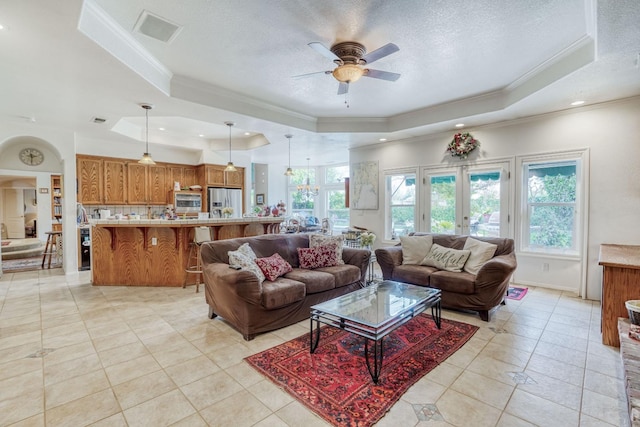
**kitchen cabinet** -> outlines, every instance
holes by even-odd
[[[181,188],[187,188],[194,185],[218,187],[236,188],[244,189],[244,168],[238,167],[236,172],[224,172],[225,166],[202,164],[197,166],[163,163],[159,162],[155,165],[141,165],[134,159],[128,159],[82,155],[77,155],[77,176],[78,202],[88,205],[116,206],[121,205],[163,205],[173,202],[168,199],[170,191],[174,189],[174,182],[179,181]],[[205,190],[202,197],[206,198]]]
[[[205,169],[206,171],[207,186],[214,186],[234,188],[242,188],[244,183],[244,168],[238,166],[236,172],[225,172],[225,166],[213,165],[207,165]]]
[[[244,168],[238,167],[236,172],[225,172],[225,186],[227,187],[242,188],[244,184]]]
[[[184,167],[183,170],[183,182],[185,183],[182,185],[188,187],[194,185],[199,185],[199,184],[195,167]]]
[[[98,158],[91,158],[77,157],[77,169],[78,193],[77,198],[79,202],[86,204],[100,204],[104,203],[103,188],[103,160]]]
[[[147,187],[148,175],[148,169],[146,165],[144,165],[137,163],[127,163],[127,204],[146,204],[148,199]]]
[[[127,166],[126,162],[118,160],[109,160],[105,159],[103,162],[104,180],[103,199],[104,204],[127,204],[127,189],[126,178],[127,172],[126,170]]]
[[[174,190],[174,182],[178,182],[182,189],[183,181],[183,167],[175,165],[169,165],[166,167],[167,171],[167,183],[169,187],[168,190]]]
[[[208,165],[205,167],[206,177],[206,181],[208,186],[225,186],[225,175],[223,166]]]
[[[167,169],[165,166],[157,165],[150,165],[148,168],[148,186],[147,191],[148,203],[155,204],[164,204],[168,203],[167,199],[169,190],[172,188],[173,182],[169,188],[166,178]]]
[[[167,168],[167,179],[168,191],[173,190],[174,182],[179,182],[182,190],[183,189],[193,185],[202,185],[199,181],[197,175],[197,167],[187,166],[168,165]]]

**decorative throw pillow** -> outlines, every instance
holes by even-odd
[[[292,271],[292,266],[277,253],[271,255],[273,256],[262,258],[258,258],[254,261],[260,268],[264,274],[267,280],[272,281],[276,280],[280,276]]]
[[[402,264],[409,264],[420,265],[427,255],[428,255],[433,243],[433,236],[429,235],[424,236],[400,236],[403,258]]]
[[[229,265],[233,267],[240,267],[241,270],[249,271],[256,275],[256,276],[261,284],[265,279],[265,276],[259,266],[255,263],[255,258],[253,259],[248,256],[237,251],[229,251]]]
[[[257,257],[255,253],[249,245],[249,243],[243,243],[236,251],[247,256],[253,260],[255,260]]]
[[[463,248],[471,251],[470,255],[464,266],[464,271],[476,275],[481,267],[494,256],[497,249],[497,245],[485,242],[468,237]]]
[[[300,267],[306,269],[313,269],[323,267],[328,267],[338,265],[338,262],[336,252],[336,246],[335,242],[330,244],[309,248],[297,248],[299,259]]]
[[[338,264],[340,265],[344,264],[342,257],[343,248],[344,242],[344,237],[341,235],[334,236],[330,236],[318,234],[309,234],[309,247],[314,248],[312,247],[323,246],[328,244],[335,243],[336,245],[336,255]]]
[[[469,257],[471,250],[458,250],[444,247],[434,243],[431,247],[429,253],[422,262],[423,265],[433,266],[439,269],[454,272],[461,272],[463,267]]]

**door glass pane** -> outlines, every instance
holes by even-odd
[[[456,196],[456,179],[455,175],[445,175],[441,176],[433,176],[430,178],[431,190],[431,232],[436,233],[455,234]]]
[[[469,234],[475,236],[500,237],[500,172],[493,172],[473,173],[469,174],[469,192],[470,196],[469,205]]]

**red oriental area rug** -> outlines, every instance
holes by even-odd
[[[429,314],[422,313],[384,338],[384,362],[378,385],[374,384],[364,362],[364,338],[333,327],[322,328],[319,346],[313,355],[309,352],[309,333],[247,358],[247,362],[327,421],[336,426],[370,426],[379,420],[402,395],[413,384],[460,348],[476,331],[479,327],[442,318],[442,329],[438,330]]]

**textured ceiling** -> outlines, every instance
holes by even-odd
[[[5,119],[37,116],[38,123],[51,124],[94,138],[126,138],[88,123],[91,116],[106,116],[106,129],[126,129],[123,134],[139,140],[142,114],[139,102],[154,102],[153,127],[167,126],[167,132],[151,136],[155,143],[214,150],[229,132],[222,123],[228,119],[237,122],[238,139],[244,131],[262,135],[272,144],[251,150],[253,161],[266,162],[281,159],[285,133],[292,132],[314,164],[344,161],[347,148],[376,142],[382,137],[392,140],[451,130],[455,122],[462,121],[469,126],[568,108],[568,103],[582,96],[589,104],[639,94],[640,8],[636,0],[545,0],[357,1],[229,0],[176,2],[171,0],[4,0],[0,5],[0,22],[10,29],[0,33],[0,51],[4,57],[0,78],[4,85],[0,111]],[[374,63],[371,68],[402,74],[395,83],[366,77],[350,85],[347,109],[344,96],[336,95],[338,84],[332,76],[321,74],[295,80],[291,76],[333,69],[336,65],[306,45],[317,41],[328,47],[340,41],[360,41],[370,52],[392,41],[401,50]],[[173,41],[167,44],[133,31],[141,12],[147,11],[183,27]]]

